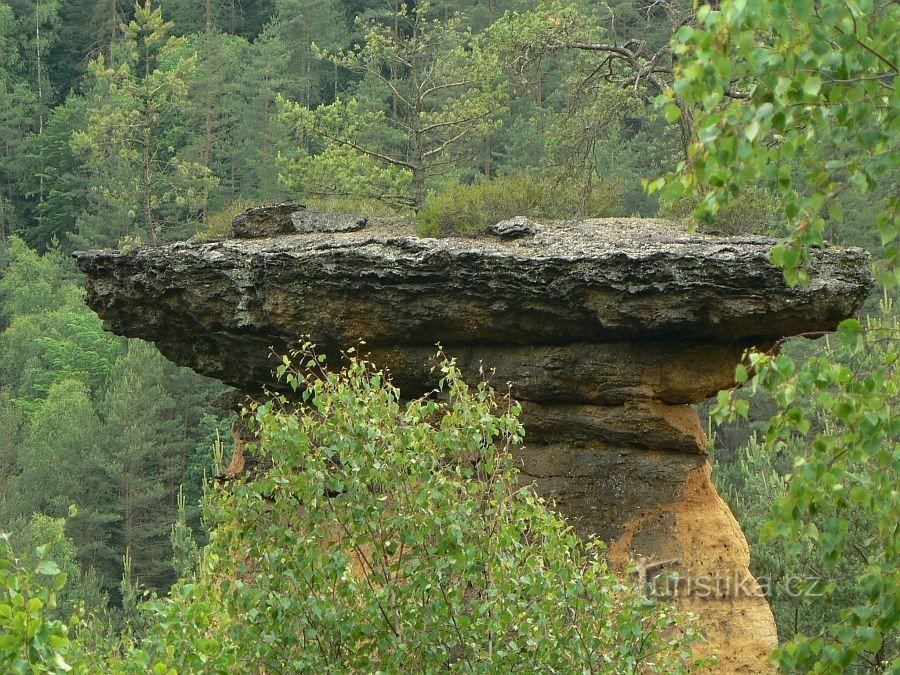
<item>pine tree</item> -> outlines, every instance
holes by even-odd
[[[172,460],[178,453],[177,442],[179,433],[175,400],[167,390],[164,375],[159,367],[162,358],[152,345],[134,340],[128,343],[128,351],[116,364],[102,407],[104,420],[102,432],[104,452],[108,460],[118,517],[113,535],[114,544],[120,555],[129,550],[133,559],[134,575],[139,583],[150,588],[165,588],[173,581],[174,575],[171,563],[169,532],[176,513],[174,487],[177,483],[176,465]]]
[[[30,416],[30,423],[17,460],[18,470],[10,485],[11,498],[7,507],[10,513],[27,518],[35,512],[55,517],[65,516],[73,505],[78,513],[68,520],[67,530],[74,543],[82,569],[95,568],[102,574],[110,572],[118,555],[111,545],[109,525],[116,518],[106,476],[106,463],[100,452],[100,422],[86,386],[75,380],[64,380],[53,385],[47,395]]]
[[[393,3],[393,11],[381,21],[370,21],[366,26],[365,45],[327,56],[332,63],[362,78],[354,96],[309,110],[299,103],[287,104],[285,116],[292,124],[301,147],[297,159],[288,165],[282,177],[294,190],[374,198],[419,210],[423,207],[429,180],[453,170],[462,160],[457,154],[462,140],[487,133],[494,125],[507,97],[497,58],[466,29],[459,15],[444,21],[432,17],[429,2],[421,2],[409,9],[405,3]]]
[[[186,82],[192,95],[186,99],[182,107],[186,122],[192,130],[190,144],[184,148],[184,158],[201,166],[210,174],[221,178],[202,205],[202,221],[207,222],[209,211],[224,207],[243,192],[253,190],[243,153],[245,143],[259,136],[260,131],[244,124],[242,113],[248,108],[247,101],[260,95],[260,88],[255,80],[253,88],[246,85],[250,77],[244,73],[251,58],[253,47],[245,38],[221,33],[212,28],[205,32],[188,37],[188,45],[197,55],[197,67]],[[250,134],[249,140],[243,134]]]
[[[85,158],[82,153],[74,152],[70,143],[73,131],[84,126],[87,121],[87,102],[82,96],[73,95],[51,111],[41,134],[32,134],[27,138],[25,155],[21,160],[24,170],[20,186],[28,193],[37,194],[43,181],[42,199],[35,205],[31,223],[21,231],[21,236],[37,250],[45,251],[57,244],[68,251],[72,248],[70,235],[77,233],[77,223],[93,205],[89,178],[84,168]]]
[[[195,464],[208,456],[206,451],[197,456],[200,435],[207,435],[201,420],[204,408],[215,394],[221,391],[221,386],[166,361],[153,345],[136,340],[130,340],[127,353],[116,363],[101,409],[103,417],[102,446],[118,516],[113,528],[112,538],[119,556],[130,549],[136,582],[150,589],[166,589],[174,579],[175,571],[172,566],[171,529],[177,518],[179,497],[186,475],[194,473]],[[192,485],[189,491],[193,504],[185,502],[186,519],[195,515],[200,486]],[[119,566],[114,578],[122,576]]]
[[[200,553],[188,522],[187,507],[183,489],[179,489],[177,505],[178,505],[177,520],[172,526],[170,538],[173,553],[172,562],[176,575],[180,579],[185,579],[197,569]]]
[[[38,98],[31,84],[26,78],[24,60],[17,43],[16,26],[16,17],[11,6],[0,3],[0,243],[21,226],[22,221],[16,212],[20,195],[16,185],[16,163],[14,159],[21,153],[22,141],[26,133],[32,129],[38,107]]]
[[[340,3],[336,0],[276,0],[277,13],[271,24],[271,30],[274,36],[290,48],[290,72],[294,75],[282,92],[307,107],[312,107],[326,100],[334,100],[335,64],[319,57],[317,50],[335,52],[345,46],[344,42],[350,31]]]
[[[185,160],[179,152],[186,142],[180,110],[187,97],[186,81],[196,66],[196,57],[184,52],[184,39],[170,36],[172,26],[148,0],[144,5],[135,7],[135,19],[123,27],[124,37],[109,62],[102,56],[90,64],[94,82],[86,128],[74,132],[72,144],[76,151],[87,150],[90,164],[97,171],[95,188],[103,200],[117,206],[126,213],[135,230],[127,229],[119,234],[136,236],[154,244],[160,239],[164,228],[190,221],[216,181],[202,164]],[[90,233],[82,232],[81,237],[90,243]]]

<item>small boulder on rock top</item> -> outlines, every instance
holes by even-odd
[[[535,234],[537,230],[537,226],[524,216],[517,216],[495,223],[487,228],[488,233],[499,237],[504,240],[508,240],[515,239]]]
[[[295,231],[299,233],[328,232],[353,232],[363,229],[367,223],[367,218],[358,214],[338,213],[325,212],[311,209],[304,209],[291,214],[291,219]]]
[[[232,221],[232,233],[235,238],[266,238],[294,232],[295,230],[291,215],[306,208],[299,204],[289,202],[278,204],[250,208],[235,216]]]
[[[368,219],[357,214],[330,213],[312,209],[307,209],[302,205],[291,202],[251,208],[235,216],[232,222],[233,237],[242,239],[253,238],[268,238],[287,234],[321,232],[352,232],[364,228]]]

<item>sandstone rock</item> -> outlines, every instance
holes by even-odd
[[[540,443],[526,440],[526,444],[514,451],[522,471],[523,482],[534,485],[538,494],[566,514],[576,531],[584,537],[597,537],[607,542],[615,542],[623,535],[627,524],[645,514],[653,513],[660,505],[679,502],[684,492],[687,476],[706,465],[707,457],[697,454],[646,450],[617,446],[599,442]],[[637,554],[649,556],[650,550],[639,550]]]
[[[534,237],[512,241],[420,239],[384,228],[345,233],[318,233],[266,239],[179,243],[121,253],[107,250],[75,254],[79,265],[88,275],[87,300],[112,331],[154,341],[169,359],[244,389],[267,381],[269,345],[283,352],[301,334],[328,348],[353,346],[363,337],[371,347],[451,345],[544,345],[644,341],[747,346],[801,332],[831,329],[854,311],[872,286],[865,253],[859,249],[813,251],[809,287],[792,289],[765,256],[772,242],[763,238],[731,239],[689,235],[659,221],[604,220],[543,227]]]
[[[623,571],[636,566],[643,581],[655,583],[674,570],[683,576],[671,594],[680,607],[699,613],[709,636],[708,650],[720,658],[719,672],[765,672],[776,637],[773,616],[749,571],[749,551],[742,532],[711,483],[705,436],[696,413],[689,406],[732,384],[734,366],[746,346],[768,347],[784,336],[833,329],[840,320],[855,313],[873,285],[866,254],[857,248],[812,250],[808,287],[789,288],[766,255],[773,242],[759,237],[727,238],[690,234],[665,221],[610,219],[526,227],[524,223],[498,224],[493,236],[480,239],[418,239],[405,224],[372,223],[361,231],[352,216],[326,220],[293,204],[248,211],[236,220],[235,232],[254,239],[182,243],[121,253],[108,250],[76,253],[78,264],[88,275],[86,299],[113,332],[154,341],[168,358],[251,393],[275,384],[269,350],[286,353],[300,336],[309,336],[333,362],[362,338],[375,363],[387,367],[405,396],[418,396],[436,385],[431,358],[439,341],[470,380],[483,377],[522,400],[527,445],[514,451],[522,467],[522,478],[566,516],[582,536],[598,536],[609,542],[609,559]],[[236,446],[235,467],[244,462]]]
[[[530,445],[513,450],[522,467],[522,480],[569,518],[577,533],[584,537],[598,537],[610,543],[609,561],[622,572],[636,575],[656,596],[675,602],[683,610],[700,615],[708,641],[697,650],[701,655],[717,657],[719,663],[711,672],[757,674],[773,671],[768,656],[778,643],[773,614],[760,587],[749,571],[750,552],[740,527],[710,481],[710,465],[702,455],[635,450],[595,443]],[[678,574],[677,582],[669,577]]]
[[[634,399],[654,399],[671,404],[700,402],[733,384],[733,367],[740,359],[744,347],[741,343],[700,345],[673,341],[638,341],[631,343],[580,343],[564,345],[443,345],[443,352],[454,359],[469,382],[488,380],[498,391],[506,391],[508,385],[514,397],[528,400],[619,405]],[[437,386],[438,374],[434,371],[436,348],[415,346],[373,347],[366,345],[361,350],[376,364],[391,371],[395,384],[407,393],[423,393]],[[765,348],[768,343],[759,343],[758,347]]]
[[[521,400],[522,420],[529,441],[587,441],[595,439],[637,448],[671,450],[680,452],[705,453],[707,440],[696,412],[687,405],[670,406],[653,401],[630,401],[621,406],[574,405],[568,404],[544,404]]]

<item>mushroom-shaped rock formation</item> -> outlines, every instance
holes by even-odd
[[[254,238],[179,243],[121,253],[107,250],[75,254],[87,276],[87,302],[115,333],[153,341],[168,358],[252,394],[273,385],[271,350],[283,353],[305,335],[330,354],[365,340],[374,362],[390,369],[401,391],[414,396],[434,386],[429,360],[438,341],[470,377],[478,377],[482,362],[496,386],[509,384],[522,405],[528,441],[518,452],[523,474],[584,536],[598,535],[610,543],[610,558],[623,567],[635,562],[650,580],[678,572],[681,580],[669,590],[683,608],[699,613],[720,664],[716,672],[761,672],[769,669],[767,655],[777,643],[773,616],[749,568],[748,545],[736,521],[711,484],[705,434],[691,405],[732,384],[733,368],[747,346],[768,347],[784,336],[833,329],[839,321],[855,313],[872,287],[866,253],[857,249],[814,249],[808,287],[789,287],[766,257],[773,241],[758,237],[726,238],[689,234],[673,223],[655,220],[613,219],[532,225],[515,238],[487,235],[478,239],[426,239],[415,237],[408,224],[379,222],[300,233],[291,206],[280,205],[283,235],[265,238],[265,213],[254,212]]]

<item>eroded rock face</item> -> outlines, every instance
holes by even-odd
[[[98,251],[75,254],[87,277],[87,300],[113,332],[154,341],[168,358],[251,393],[272,385],[270,350],[285,353],[300,335],[308,336],[333,358],[363,338],[374,362],[391,370],[395,383],[410,397],[429,390],[436,382],[431,359],[438,341],[469,378],[488,377],[497,388],[509,388],[522,403],[528,444],[517,451],[524,479],[568,517],[580,534],[607,539],[612,561],[624,568],[636,563],[647,581],[656,583],[675,570],[683,578],[677,587],[660,589],[701,616],[721,672],[763,672],[777,638],[772,613],[749,572],[748,547],[736,521],[710,482],[705,435],[691,406],[731,384],[734,366],[747,346],[769,347],[784,336],[833,329],[840,320],[855,313],[873,285],[864,251],[829,249],[814,251],[808,288],[789,288],[766,257],[771,240],[690,235],[669,222],[618,219],[559,224],[534,224],[518,238],[420,240],[401,224],[382,222],[299,235],[293,205],[273,207],[270,222],[257,211],[235,225],[236,233],[251,228],[254,239],[180,243],[128,252]]]
[[[533,236],[508,242],[497,239],[420,239],[398,228],[372,225],[358,232],[296,234],[270,238],[179,243],[121,253],[107,250],[76,254],[79,266],[88,273],[87,300],[112,331],[154,341],[168,358],[245,390],[272,381],[267,346],[283,351],[303,333],[325,348],[353,346],[363,338],[373,348],[445,345],[463,347],[594,345],[588,351],[628,341],[636,353],[669,343],[743,347],[806,331],[828,330],[854,311],[870,286],[865,253],[858,249],[815,251],[808,288],[790,288],[765,256],[772,242],[763,238],[733,239],[689,235],[662,221],[603,220],[541,227]],[[617,360],[615,352],[595,358]]]

